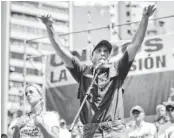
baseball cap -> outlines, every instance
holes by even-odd
[[[137,105],[133,107],[132,108],[130,112],[131,114],[136,111],[140,112],[144,112],[144,110],[141,106]]]
[[[168,102],[163,102],[163,103],[166,107],[167,112],[169,108],[170,108],[174,109],[174,101],[166,101]]]
[[[92,56],[93,54],[93,52],[99,47],[104,45],[105,46],[106,46],[109,52],[110,55],[112,48],[112,47],[111,43],[109,41],[105,40],[101,40],[96,46],[95,45],[92,51]]]

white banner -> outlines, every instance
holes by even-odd
[[[141,75],[145,74],[161,72],[170,71],[174,70],[174,34],[169,34],[171,35],[156,36],[148,38],[145,38],[145,39],[139,51],[136,56],[129,73],[128,76],[133,75]],[[75,84],[76,82],[73,78],[60,59],[57,55],[51,55],[47,57],[46,69],[46,73],[47,87],[51,87]],[[126,50],[121,46],[127,41],[121,41],[117,42],[112,42],[113,46],[113,54],[112,52],[110,61],[112,62],[118,60],[122,55],[122,53]],[[83,62],[89,62],[89,50],[85,49],[85,50],[71,52],[75,55]]]

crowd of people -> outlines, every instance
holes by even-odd
[[[155,120],[152,122],[147,122],[143,119],[145,119],[145,113],[144,109],[140,106],[136,106],[131,109],[130,114],[132,118],[133,116],[133,120],[127,123],[126,122],[126,126],[128,131],[129,138],[168,138],[174,138],[174,101],[168,101],[158,105],[156,107],[156,120]]]
[[[18,117],[14,120],[13,120],[9,127],[8,137],[17,138],[25,138],[29,136],[34,136],[40,138],[42,135],[53,138],[82,138],[83,136],[83,125],[79,119],[70,133],[69,131],[69,127],[64,119],[59,116],[57,112],[52,112],[44,111],[43,108],[44,103],[42,95],[42,90],[40,86],[35,84],[33,85],[28,85],[26,88],[26,95],[28,103],[30,104],[31,108],[30,112],[29,112],[24,115],[20,114],[22,116],[16,116]],[[145,119],[145,112],[143,108],[141,106],[137,105],[133,107],[130,111],[130,116],[132,120],[124,123],[126,127],[126,133],[128,134],[128,138],[173,138],[174,136],[174,101],[172,101],[172,96],[167,100],[169,101],[163,102],[163,103],[156,106],[156,118],[157,119],[152,122],[147,122],[143,119]],[[120,129],[120,134],[122,130],[123,129]],[[116,129],[118,129],[117,126]]]

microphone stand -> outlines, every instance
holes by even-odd
[[[88,88],[88,89],[83,100],[77,113],[73,121],[69,130],[71,132],[74,127],[75,123],[78,118],[81,111],[87,99],[90,94],[93,87],[93,85],[100,71],[99,69],[98,69],[89,87]]]

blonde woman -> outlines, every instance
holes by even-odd
[[[59,118],[58,114],[57,114],[54,112],[48,112],[44,111],[43,104],[44,106],[43,91],[39,85],[33,84],[32,85],[28,85],[25,89],[25,95],[28,102],[31,108],[30,112],[28,113],[27,113],[19,118],[16,123],[13,127],[14,131],[13,134],[13,138],[58,138],[59,126],[59,121],[58,123]]]

